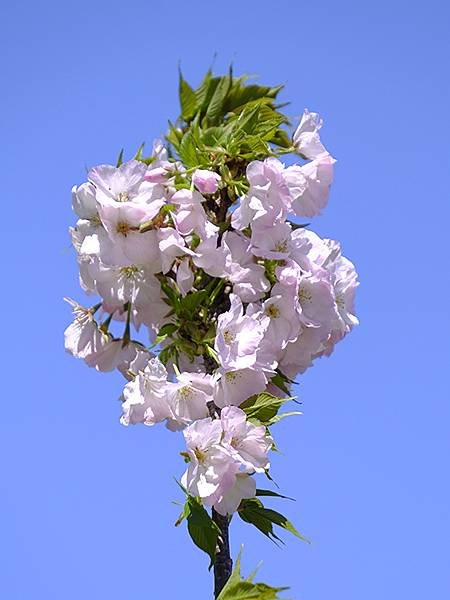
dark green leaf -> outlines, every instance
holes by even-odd
[[[256,496],[261,496],[259,497],[265,496],[276,497],[285,499],[294,500],[295,499],[280,494],[276,492],[271,490],[261,489],[257,489],[256,492]]]
[[[158,336],[165,336],[170,335],[176,331],[178,330],[178,326],[174,323],[167,323],[161,327],[158,332]]]
[[[271,379],[271,383],[272,383],[285,393],[289,395],[290,391],[286,384],[285,380],[280,373],[276,373]]]
[[[209,555],[210,559],[209,569],[213,566],[215,558],[217,539],[221,531],[205,509],[196,498],[189,496],[186,501],[184,513],[187,520],[188,531],[195,545]]]
[[[189,316],[193,316],[192,314],[206,299],[208,296],[207,290],[200,290],[186,295],[181,301],[181,309],[187,312],[187,313],[191,313]]]
[[[118,168],[122,163],[123,165],[123,159],[124,149],[122,148],[117,159],[116,164],[116,168]]]
[[[300,534],[294,526],[285,516],[278,512],[264,507],[260,500],[256,498],[242,501],[239,510],[239,516],[246,522],[252,524],[271,540],[283,541],[272,531],[274,524],[290,532],[294,535],[310,544],[309,540]]]

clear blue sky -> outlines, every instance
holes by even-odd
[[[278,504],[313,542],[311,548],[292,537],[282,551],[244,524],[232,524],[233,552],[245,541],[244,568],[249,571],[263,558],[261,578],[270,583],[291,585],[290,597],[296,600],[447,600],[450,596],[449,366],[450,326],[449,237],[449,11],[446,1],[311,2],[295,1],[199,2],[99,1],[55,2],[4,2],[1,9],[1,125],[3,301],[2,339],[4,367],[0,427],[0,598],[7,600],[146,600],[210,598],[207,558],[194,548],[184,531],[173,528],[178,509],[170,503],[181,496],[171,477],[182,473],[182,438],[161,428],[124,428],[119,424],[121,377],[100,375],[63,353],[62,333],[71,316],[62,296],[82,298],[66,228],[71,224],[70,187],[84,180],[86,166],[114,161],[122,145],[130,156],[140,143],[164,132],[167,118],[177,115],[177,64],[180,59],[187,78],[197,83],[217,51],[216,68],[223,71],[232,59],[237,72],[260,73],[262,83],[287,83],[283,98],[292,102],[288,112],[297,116],[305,107],[322,113],[326,121],[322,139],[339,160],[329,208],[312,226],[319,234],[342,240],[345,253],[357,264],[362,283],[358,295],[359,328],[339,346],[332,359],[321,361],[302,378],[299,393],[304,402],[304,416],[278,424],[276,432],[283,454],[274,458],[273,473],[284,491],[298,502]]]

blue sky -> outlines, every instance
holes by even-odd
[[[260,575],[267,583],[292,586],[289,596],[296,600],[417,600],[450,598],[448,551],[450,535],[449,429],[450,409],[448,384],[450,324],[448,256],[449,190],[449,9],[445,1],[313,2],[151,2],[59,1],[3,3],[0,59],[3,89],[0,99],[3,212],[1,242],[3,261],[3,409],[0,421],[1,478],[0,483],[0,597],[9,600],[124,600],[209,598],[211,587],[206,557],[194,548],[184,530],[173,528],[178,509],[170,501],[182,499],[171,476],[182,473],[182,439],[161,428],[125,428],[119,425],[121,377],[98,374],[63,353],[62,333],[71,316],[62,296],[82,298],[66,228],[73,222],[70,206],[70,187],[84,180],[86,166],[114,161],[122,145],[129,157],[141,142],[163,134],[168,119],[177,116],[177,66],[180,59],[187,78],[197,83],[217,52],[216,71],[224,70],[232,59],[237,73],[257,73],[265,84],[287,83],[283,98],[292,102],[287,110],[294,117],[307,107],[324,115],[323,139],[338,160],[329,209],[311,225],[321,235],[339,239],[361,274],[357,305],[361,326],[339,346],[331,359],[322,360],[301,379],[299,389],[305,415],[279,424],[276,433],[282,453],[273,460],[273,474],[285,493],[298,499],[277,504],[314,543],[310,547],[292,538],[282,551],[244,524],[232,523],[233,553],[244,543],[244,571],[264,560]]]

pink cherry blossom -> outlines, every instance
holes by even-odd
[[[235,477],[235,481],[233,486],[221,496],[220,500],[215,503],[214,507],[217,512],[222,515],[231,515],[236,512],[242,500],[255,497],[256,493],[256,482],[253,477],[245,473],[237,473]]]
[[[222,408],[231,405],[238,406],[251,396],[264,390],[267,384],[267,376],[263,370],[245,369],[231,371],[219,370],[220,378],[216,384],[216,388],[214,394],[214,401],[217,406]]]
[[[218,354],[219,360],[222,367],[227,370],[239,370],[252,367],[256,364],[258,348],[259,344],[263,338],[266,324],[261,323],[259,319],[252,316],[244,315],[242,302],[239,297],[234,294],[230,294],[230,298],[231,306],[229,311],[219,315],[217,322],[217,331],[215,343],[215,349]]]
[[[218,185],[221,180],[220,175],[216,172],[203,169],[196,169],[193,174],[192,179],[193,183],[198,190],[203,194],[212,194],[216,192],[218,188]]]
[[[263,472],[270,467],[267,455],[273,444],[273,440],[268,436],[265,425],[257,426],[247,421],[245,412],[236,406],[230,406],[222,409],[221,414],[221,420],[223,432],[223,437],[222,444],[230,448],[230,453],[240,464],[247,472]]]
[[[293,135],[293,143],[299,153],[303,155],[306,158],[313,159],[320,158],[329,154],[326,150],[321,142],[319,134],[323,122],[317,113],[310,112],[306,108],[297,128]]]

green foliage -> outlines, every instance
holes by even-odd
[[[247,86],[246,77],[234,77],[230,67],[229,74],[214,77],[210,69],[197,89],[191,87],[180,72],[179,81],[179,94],[181,113],[176,123],[169,123],[169,131],[166,137],[179,157],[188,168],[205,167],[217,169],[232,191],[237,195],[243,193],[245,163],[256,158],[263,158],[273,153],[272,147],[278,147],[284,151],[293,145],[282,125],[289,123],[287,117],[279,111],[280,105],[276,104],[276,99],[283,86],[272,87],[253,84]]]
[[[263,583],[253,583],[254,573],[245,579],[242,578],[241,571],[241,551],[236,559],[233,571],[227,583],[220,594],[217,600],[281,600],[277,593],[289,589],[286,587],[273,587]]]
[[[171,317],[171,322],[166,324],[159,330],[155,345],[159,344],[164,341],[170,341],[161,351],[159,355],[160,360],[165,364],[170,360],[177,362],[178,356],[180,352],[187,354],[192,361],[197,356],[208,356],[217,361],[217,357],[212,347],[215,337],[215,322],[213,316],[215,303],[227,281],[219,278],[212,278],[199,270],[198,277],[200,277],[199,290],[191,292],[183,297],[174,282],[161,275],[157,275],[160,282],[163,299],[169,308],[166,318]]]
[[[118,156],[116,163],[116,168],[120,167],[123,162],[124,148],[122,148]]]
[[[187,527],[191,538],[195,545],[207,554],[210,558],[209,570],[213,566],[215,558],[215,554],[218,535],[220,534],[220,530],[197,498],[188,495],[182,513],[176,523],[177,527],[185,518],[187,521]]]
[[[276,541],[283,542],[273,530],[273,525],[276,525],[288,531],[297,537],[309,543],[309,540],[300,534],[291,522],[283,515],[275,510],[266,508],[258,498],[253,498],[242,501],[238,511],[240,518],[246,522],[253,525],[271,540]]]
[[[271,490],[261,489],[257,489],[256,492],[256,496],[262,497],[261,496],[275,497],[285,499],[293,500],[292,498],[282,495],[276,492]]]
[[[252,396],[239,406],[246,413],[248,420],[255,420],[262,424],[269,426],[284,417],[277,414],[282,405],[289,401],[295,399],[291,397],[278,397],[266,392],[262,392],[262,393]],[[286,413],[285,416],[289,414],[301,414],[299,413]]]

